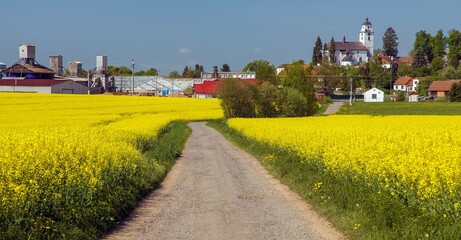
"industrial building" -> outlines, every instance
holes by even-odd
[[[88,93],[88,88],[86,85],[80,84],[71,80],[57,79],[54,78],[55,72],[58,73],[62,72],[62,56],[54,56],[50,57],[50,65],[56,69],[52,70],[38,63],[35,59],[35,45],[23,44],[19,46],[19,54],[20,60],[0,72],[5,76],[0,81],[0,92],[19,92],[42,93],[54,93],[77,94],[84,94]]]
[[[0,92],[14,92],[37,93],[51,93],[74,94],[88,94],[88,87],[75,82],[71,80],[64,80],[42,79],[0,79]]]
[[[19,46],[19,52],[20,60],[11,66],[3,70],[2,73],[7,77],[13,78],[36,79],[54,79],[54,72],[50,69],[44,66],[39,64],[35,59],[35,46],[28,44],[23,44]]]

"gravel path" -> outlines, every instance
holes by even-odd
[[[340,101],[333,101],[333,103],[329,105],[325,112],[324,111],[324,115],[331,115],[336,113],[339,109],[346,101],[344,100]]]
[[[268,174],[255,158],[235,147],[217,132],[201,123],[189,123],[193,131],[187,142],[181,158],[176,163],[160,187],[139,204],[129,218],[104,239],[264,239],[345,239],[342,235],[332,228],[329,223],[320,217],[314,212],[295,194]]]

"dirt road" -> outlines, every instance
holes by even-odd
[[[266,172],[256,159],[235,147],[213,129],[206,127],[204,123],[190,123],[193,132],[187,142],[181,158],[177,162],[164,181],[161,187],[145,199],[133,213],[131,217],[104,239],[264,239],[343,239],[344,237],[330,226],[328,222],[322,219],[285,186],[274,179]]]

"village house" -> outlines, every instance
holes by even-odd
[[[404,76],[406,77],[401,77],[397,79],[394,83],[393,88],[394,91],[398,91],[407,93],[416,92],[416,89],[420,81],[419,79],[413,79],[415,78]]]
[[[460,83],[461,81],[461,80],[456,79],[458,80],[435,81],[433,81],[429,87],[428,89],[428,93],[431,97],[438,98],[447,98],[452,85],[452,84],[456,83]]]
[[[411,65],[411,57],[407,56],[398,56],[396,57],[388,56],[384,53],[380,53],[379,52],[378,57],[380,60],[383,68],[387,69],[391,69],[393,65]]]

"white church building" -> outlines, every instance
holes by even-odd
[[[343,41],[338,42],[334,42],[335,48],[334,61],[337,65],[346,66],[355,66],[367,62],[373,58],[374,32],[371,22],[366,18],[361,27],[359,34],[359,42],[348,42],[344,36]],[[329,58],[330,55],[328,49],[325,53],[325,57]],[[328,42],[328,48],[330,50],[332,42]]]

